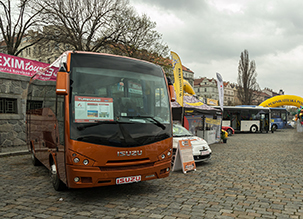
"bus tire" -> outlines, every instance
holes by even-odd
[[[50,173],[51,181],[53,186],[56,191],[61,191],[65,189],[66,187],[64,183],[60,180],[58,176],[56,164],[52,161],[50,167]]]
[[[259,130],[258,129],[256,125],[252,125],[254,126],[251,126],[250,131],[251,133],[255,133]]]
[[[36,158],[34,150],[32,146],[31,147],[31,160],[33,165],[36,166],[40,166],[41,164],[41,162]]]

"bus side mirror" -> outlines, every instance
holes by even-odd
[[[60,71],[62,70],[61,67],[57,74],[56,85],[56,94],[59,95],[67,95],[69,90],[69,82],[70,82],[69,78],[69,74],[65,71]]]
[[[170,78],[168,77],[167,76],[168,88],[170,97],[170,101],[173,102],[176,100],[175,95],[174,87],[172,82]]]
[[[170,100],[172,102],[176,101],[174,89],[174,86],[173,85],[169,85]]]

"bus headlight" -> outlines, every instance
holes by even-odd
[[[171,158],[172,153],[172,149],[171,148],[167,150],[161,153],[162,154],[158,156],[158,159],[161,160],[169,158]]]
[[[83,155],[71,150],[69,150],[68,153],[67,160],[68,164],[72,165],[83,166],[93,166],[95,162],[95,161]]]
[[[73,159],[74,163],[77,163],[81,160],[77,157]]]

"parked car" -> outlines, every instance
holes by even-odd
[[[176,151],[178,146],[179,140],[188,140],[190,141],[192,146],[193,152],[194,161],[197,162],[207,161],[211,159],[212,150],[210,148],[207,142],[203,139],[199,137],[195,136],[185,128],[182,126],[178,124],[174,124],[173,127],[173,145],[174,155]]]
[[[229,126],[222,126],[222,129],[228,133],[228,136],[230,136],[234,134],[235,132],[233,128]]]

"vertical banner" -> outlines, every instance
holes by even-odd
[[[183,87],[183,74],[181,61],[178,55],[175,53],[171,51],[172,64],[174,75],[174,85],[176,93],[176,99],[179,104],[183,107],[183,98],[184,94]]]
[[[217,80],[217,84],[219,95],[219,103],[222,111],[223,111],[224,99],[224,92],[223,81],[222,76],[218,73],[216,73]]]

